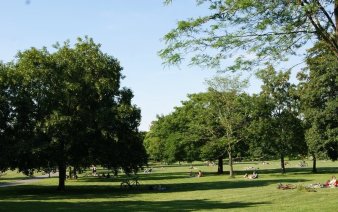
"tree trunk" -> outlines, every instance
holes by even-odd
[[[218,160],[218,172],[217,173],[219,174],[223,174],[223,157],[219,157]]]
[[[61,191],[65,191],[65,185],[66,171],[66,167],[65,163],[60,162],[58,165],[59,173],[59,181],[58,190]]]
[[[230,177],[234,177],[233,166],[233,160],[231,151],[228,151],[229,159],[229,175]]]
[[[316,162],[316,158],[315,154],[312,154],[313,160],[313,164],[312,171],[313,173],[317,173]]]
[[[72,173],[72,167],[70,165],[69,170],[69,174],[68,178],[71,179],[72,179],[73,174]]]
[[[335,37],[335,41],[338,45],[338,0],[335,0],[334,10],[335,22],[336,28]]]
[[[59,175],[59,181],[58,190],[61,191],[65,191],[65,187],[66,171],[65,153],[64,147],[65,149],[65,144],[63,140],[60,141],[59,150],[59,159],[58,163]]]
[[[75,166],[73,170],[73,175],[76,180],[77,178],[77,172],[78,168]]]
[[[285,155],[281,154],[281,164],[282,174],[286,173],[285,169],[285,165],[284,156]]]

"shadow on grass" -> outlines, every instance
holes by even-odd
[[[0,177],[0,183],[2,181],[6,181],[11,180],[12,181],[19,180],[28,179],[32,179],[29,177],[23,177],[25,176],[21,177],[2,177],[4,176]]]
[[[142,185],[137,189],[131,189],[123,190],[117,185],[68,185],[66,188],[66,192],[60,192],[56,191],[56,186],[26,185],[22,185],[13,187],[3,188],[0,189],[0,200],[22,200],[26,201],[33,200],[41,200],[86,199],[94,199],[99,198],[108,199],[112,198],[116,199],[126,197],[131,197],[145,193],[167,193],[184,192],[195,191],[218,190],[223,190],[226,192],[227,189],[236,189],[257,187],[268,186],[273,184],[277,185],[277,183],[298,183],[308,181],[304,179],[288,179],[265,180],[261,179],[255,180],[222,181],[202,182],[198,182],[195,177],[194,181],[186,183],[162,184],[166,189],[165,191],[150,190],[148,185]]]
[[[141,181],[145,181],[164,180],[168,180],[183,179],[188,177],[189,175],[189,171],[185,172],[181,172],[167,173],[155,173],[143,174],[139,174],[138,176]],[[122,179],[126,178],[126,176],[122,175],[116,177],[114,176],[110,178],[98,177],[82,177],[78,178],[78,181],[85,182],[121,182]],[[208,173],[208,175],[215,175],[215,173]],[[197,175],[197,170],[192,171],[195,172]]]
[[[184,200],[162,201],[118,201],[90,202],[78,202],[74,203],[66,202],[41,202],[37,201],[19,202],[14,202],[4,201],[0,202],[0,210],[11,211],[20,211],[24,208],[27,208],[32,211],[48,211],[52,210],[73,211],[186,211],[209,210],[214,209],[222,210],[238,208],[247,208],[254,207],[257,205],[268,204],[272,204],[268,202],[235,202],[227,203],[216,201],[211,201],[203,199],[204,200]]]
[[[188,191],[205,190],[218,190],[237,189],[268,186],[271,185],[276,185],[279,183],[296,183],[305,182],[309,180],[301,179],[295,179],[283,178],[285,179],[265,180],[258,179],[256,180],[249,180],[229,181],[207,182],[202,182],[184,183],[174,184],[168,185],[168,191],[165,192],[184,192]]]
[[[286,174],[295,174],[293,175],[302,174],[313,174],[312,171],[312,167],[286,167]],[[336,173],[338,172],[338,168],[336,167],[317,167],[318,174],[327,174]],[[277,168],[273,169],[258,169],[257,172],[261,174],[281,174],[281,168]],[[254,170],[235,170],[236,174],[240,174],[249,173],[253,171]]]

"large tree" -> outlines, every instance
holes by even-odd
[[[193,94],[189,96],[189,100],[182,102],[182,106],[175,108],[174,112],[165,116],[159,116],[157,121],[153,122],[150,130],[147,134],[145,141],[145,144],[149,153],[153,159],[166,161],[167,162],[186,161],[190,162],[200,159],[200,147],[203,143],[204,136],[201,135],[203,131],[199,127],[199,119],[205,118],[201,112],[204,108],[202,106],[203,102],[201,101],[203,94]]]
[[[309,152],[313,158],[313,172],[317,172],[316,165],[316,159],[319,153],[324,152],[333,160],[337,160],[338,156],[338,121],[337,117],[338,111],[338,92],[338,58],[332,55],[331,50],[321,43],[317,43],[309,52],[311,55],[307,61],[308,67],[301,73],[298,76],[301,81],[299,85],[299,94],[301,99],[302,111],[304,114],[305,122],[307,123],[306,140],[309,147]]]
[[[227,156],[229,160],[229,165],[230,169],[229,173],[230,177],[234,177],[233,165],[233,161],[235,149],[239,142],[243,141],[245,139],[244,132],[249,123],[249,96],[242,91],[246,86],[246,81],[241,81],[239,77],[229,78],[231,77],[216,77],[206,82],[209,84],[210,100],[210,105],[208,110],[217,124],[211,124],[205,127],[210,129],[213,135],[212,139],[216,141],[218,146],[220,145],[223,149],[223,154],[220,158]]]
[[[6,71],[7,86],[5,93],[8,97],[8,102],[11,110],[9,124],[14,132],[12,137],[16,152],[10,165],[24,171],[52,165],[57,165],[59,172],[59,190],[65,190],[66,165],[71,165],[75,167],[84,167],[96,162],[108,163],[107,159],[116,161],[118,165],[128,171],[132,171],[145,163],[145,156],[131,157],[126,153],[119,155],[114,154],[119,151],[124,152],[142,152],[143,147],[137,129],[140,119],[140,111],[136,106],[131,104],[132,92],[128,89],[120,89],[120,84],[122,67],[116,59],[101,52],[100,45],[95,44],[92,39],[87,38],[79,40],[72,48],[67,41],[64,45],[55,44],[56,51],[49,53],[46,48],[40,50],[33,48],[19,53],[15,62],[7,64]],[[108,159],[106,154],[112,154]]]
[[[12,153],[10,145],[9,145],[11,141],[11,130],[10,121],[11,107],[10,107],[8,99],[9,99],[9,95],[6,91],[8,90],[8,86],[6,72],[6,68],[4,64],[0,63],[0,156],[0,171],[5,171],[9,166],[10,160],[11,162],[11,157]]]
[[[233,155],[236,153],[238,144],[245,139],[244,131],[248,121],[249,100],[248,95],[240,93],[241,86],[238,81],[231,82],[231,79],[219,78],[215,78],[209,82],[210,88],[208,92],[188,95],[189,99],[182,102],[182,106],[175,108],[174,112],[168,115],[158,117],[157,121],[153,122],[151,128],[146,137],[145,142],[148,152],[152,158],[168,162],[172,162],[184,160],[191,162],[198,159],[213,160],[218,160],[218,168],[217,173],[223,174],[223,160],[228,157],[230,167],[230,175],[233,176]]]
[[[223,70],[225,65],[228,70],[245,70],[255,68],[260,64],[273,61],[278,62],[285,60],[291,55],[296,54],[299,48],[303,47],[307,43],[317,39],[323,42],[327,47],[331,49],[332,54],[338,57],[338,0],[275,0],[271,1],[253,0],[196,0],[197,5],[208,7],[210,14],[179,21],[176,28],[167,33],[164,37],[167,46],[159,52],[160,55],[166,64],[179,64],[182,60],[190,58],[190,64],[200,65]],[[233,57],[233,63],[229,63],[229,57]],[[164,0],[165,3],[169,3],[173,0]],[[226,59],[228,63],[224,63]]]
[[[260,107],[263,114],[256,117],[259,121],[254,123],[259,125],[254,126],[255,130],[254,134],[258,133],[262,139],[261,141],[264,146],[265,151],[269,151],[269,152],[279,156],[281,160],[281,165],[282,173],[285,173],[285,167],[284,158],[287,156],[297,155],[306,153],[306,144],[304,138],[304,131],[302,123],[299,116],[299,102],[296,97],[295,92],[295,86],[289,82],[290,72],[277,72],[271,65],[267,68],[258,72],[258,77],[263,80],[262,90],[260,94],[263,101],[259,101],[256,107]],[[267,137],[263,135],[267,133]]]

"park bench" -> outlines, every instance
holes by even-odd
[[[141,185],[140,184],[138,180],[138,176],[128,176],[127,178],[123,179],[122,180],[120,186],[121,189],[126,189],[137,188]]]

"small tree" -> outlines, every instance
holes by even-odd
[[[248,123],[248,118],[249,112],[245,105],[246,101],[245,100],[246,94],[242,94],[242,90],[246,85],[246,81],[240,81],[239,77],[232,78],[219,77],[215,77],[214,79],[207,81],[211,98],[210,111],[217,123],[217,125],[211,125],[213,133],[214,137],[224,148],[228,156],[229,161],[230,173],[229,173],[232,178],[234,176],[233,167],[233,159],[234,149],[237,144],[244,138],[242,132]]]

